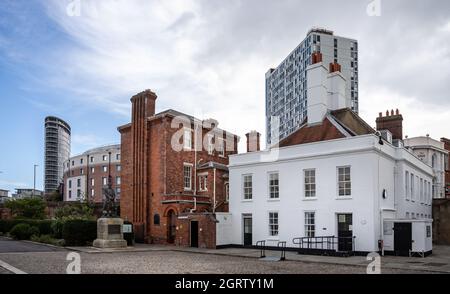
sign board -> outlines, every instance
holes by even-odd
[[[123,233],[132,233],[132,224],[124,224],[123,227]]]
[[[121,234],[121,229],[120,225],[108,225],[108,235],[115,234]]]

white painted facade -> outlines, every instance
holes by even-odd
[[[383,220],[391,220],[431,223],[431,185],[425,184],[432,182],[433,170],[404,148],[394,146],[386,142],[380,146],[378,137],[373,134],[353,137],[292,146],[257,152],[234,155],[230,156],[230,212],[232,219],[232,232],[229,239],[220,242],[243,246],[243,217],[247,215],[252,217],[252,242],[254,246],[259,239],[268,241],[267,245],[276,245],[276,241],[286,241],[288,247],[294,247],[293,238],[307,236],[305,229],[305,212],[315,212],[314,236],[337,236],[338,214],[352,214],[352,229],[355,240],[355,251],[378,251],[378,240],[386,240],[385,250],[390,250],[389,237],[384,237]],[[350,167],[351,193],[347,196],[338,196],[338,167]],[[315,170],[315,197],[305,197],[305,170]],[[278,173],[279,181],[279,199],[269,199],[269,177],[270,173]],[[278,212],[278,234],[272,237],[269,232],[269,212]],[[252,175],[252,199],[244,199],[244,175]],[[404,177],[414,175],[414,187],[412,192]],[[271,152],[277,154],[275,160],[267,161]],[[422,250],[431,247],[431,239]]]
[[[428,136],[419,137],[409,138],[404,139],[404,145],[412,150],[415,155],[425,163],[433,168],[434,177],[432,190],[433,198],[439,199],[440,198],[445,198],[445,171],[447,167],[448,161],[449,152],[445,150],[444,143],[433,139]]]

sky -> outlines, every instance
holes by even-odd
[[[399,108],[404,118],[404,134],[411,137],[429,134],[432,138],[450,137],[450,1],[394,0],[347,0],[338,1],[262,0],[0,0],[0,189],[13,190],[18,187],[33,187],[33,165],[37,163],[37,189],[43,188],[44,138],[44,118],[49,115],[61,117],[72,126],[72,154],[77,154],[95,146],[121,142],[117,127],[130,121],[130,96],[149,88],[158,94],[156,110],[174,109],[203,118],[217,118],[220,127],[241,136],[240,151],[244,151],[245,133],[251,130],[261,131],[265,143],[265,74],[269,68],[277,66],[304,38],[311,27],[318,26],[333,30],[336,35],[357,39],[359,43],[359,92],[360,114],[372,127],[379,112]]]

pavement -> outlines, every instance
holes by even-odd
[[[142,244],[122,249],[101,249],[90,247],[73,247],[63,248],[34,243],[27,241],[16,241],[0,237],[0,274],[11,272],[1,265],[6,264],[20,273],[59,274],[64,274],[72,260],[67,260],[68,254],[74,252],[79,254],[81,261],[81,273],[94,274],[132,274],[173,273],[180,274],[203,273],[226,274],[283,274],[287,273],[296,274],[365,274],[368,262],[365,257],[338,257],[299,255],[294,252],[286,252],[286,261],[275,261],[280,255],[280,251],[266,251],[268,258],[264,260],[259,259],[260,250],[238,248],[216,249],[204,249]],[[433,256],[425,258],[391,257],[382,257],[382,273],[391,274],[404,273],[408,274],[423,273],[450,273],[450,247],[436,247]]]

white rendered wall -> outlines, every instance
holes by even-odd
[[[288,247],[293,247],[292,238],[305,236],[304,223],[304,212],[315,211],[316,236],[337,236],[337,213],[351,213],[353,217],[353,235],[356,236],[355,251],[374,251],[378,249],[378,240],[383,238],[382,219],[396,218],[406,209],[431,214],[431,208],[414,202],[411,207],[404,208],[405,201],[401,201],[402,189],[402,165],[410,159],[410,166],[418,174],[422,173],[423,177],[431,180],[431,169],[403,149],[396,148],[386,143],[382,146],[378,144],[378,137],[371,135],[279,148],[279,159],[274,162],[260,162],[267,155],[267,151],[230,156],[230,212],[232,216],[232,244],[243,244],[242,220],[243,214],[251,214],[253,219],[253,244],[260,240],[268,240],[267,245],[276,245],[276,241],[286,241]],[[351,197],[338,196],[337,183],[337,170],[338,166],[351,166],[351,175],[352,193]],[[312,168],[316,169],[316,199],[308,199],[304,197],[304,184],[303,170]],[[279,172],[280,190],[280,200],[269,199],[268,182],[268,172]],[[253,174],[253,200],[243,200],[242,175]],[[279,237],[269,237],[268,212],[279,212]],[[386,198],[383,200],[383,190],[386,190]]]
[[[218,222],[217,224],[216,222],[216,246],[233,244],[232,243],[232,215],[229,213],[216,213],[216,218]]]

